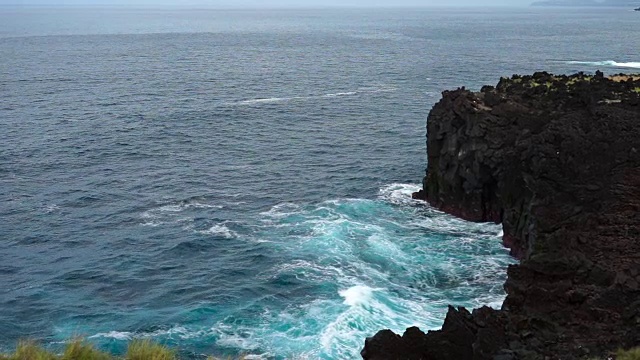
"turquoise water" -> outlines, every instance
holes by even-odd
[[[160,252],[177,263],[176,258],[188,258],[193,262],[184,268],[188,280],[174,275],[172,281],[162,274],[164,288],[172,288],[158,300],[165,303],[172,297],[181,298],[178,308],[136,309],[127,314],[128,319],[143,323],[169,312],[171,321],[159,326],[131,330],[117,324],[123,320],[115,318],[112,324],[85,326],[85,320],[59,323],[55,335],[61,340],[79,333],[90,334],[91,339],[117,352],[122,350],[123,341],[136,337],[150,337],[199,353],[243,353],[286,358],[355,358],[364,338],[382,328],[403,329],[413,324],[426,328],[438,327],[448,303],[472,306],[487,304],[498,306],[503,296],[504,269],[511,261],[500,245],[499,226],[473,224],[454,219],[409,199],[410,193],[418,188],[414,185],[392,184],[382,188],[374,199],[336,199],[314,204],[281,203],[257,215],[254,223],[224,222],[199,227],[192,222],[198,212],[216,212],[205,203],[163,206],[141,214],[141,226],[153,229],[179,227],[195,240],[179,243]],[[214,257],[214,265],[198,259]]]
[[[578,10],[496,9],[197,11],[173,9],[144,9],[0,8],[0,234],[0,350],[10,350],[20,338],[35,338],[55,350],[71,337],[82,334],[103,349],[120,354],[132,338],[149,338],[174,346],[187,358],[246,355],[251,359],[356,359],[366,337],[386,327],[399,332],[413,324],[425,329],[440,327],[448,304],[500,307],[507,265],[514,262],[500,244],[500,225],[465,223],[409,198],[419,187],[426,163],[424,131],[428,111],[443,89],[496,83],[499,76],[545,69],[560,73],[601,69],[609,73],[627,71],[636,65],[640,38],[637,14],[611,9]]]

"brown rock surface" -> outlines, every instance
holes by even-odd
[[[389,333],[368,339],[362,355],[366,359],[576,359],[603,355],[612,350],[640,345],[640,81],[636,76],[616,81],[597,73],[593,78],[579,74],[568,77],[537,73],[531,76],[502,79],[496,88],[487,86],[477,93],[462,89],[446,91],[430,113],[427,126],[428,169],[423,192],[414,194],[414,198],[424,198],[434,207],[471,221],[502,222],[504,229],[504,243],[522,263],[509,267],[506,285],[507,297],[501,310],[479,309],[470,314],[466,310],[450,308],[442,329],[422,336],[413,328],[403,338]]]

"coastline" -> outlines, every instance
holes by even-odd
[[[598,71],[594,77],[584,75],[560,76],[544,73],[501,79],[496,87],[486,86],[478,93],[462,89],[446,92],[429,114],[427,126],[428,167],[422,192],[413,196],[427,200],[434,207],[467,220],[502,223],[504,230],[503,242],[522,263],[508,267],[507,297],[500,311],[483,307],[470,312],[463,308],[450,307],[442,329],[425,333],[413,327],[401,337],[386,330],[367,340],[362,353],[364,359],[406,358],[415,359],[575,359],[607,355],[619,348],[630,348],[640,345],[638,298],[640,294],[640,243],[636,240],[640,230],[638,214],[640,193],[640,80],[624,75],[610,78]]]

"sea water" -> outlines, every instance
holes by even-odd
[[[83,336],[104,350],[121,354],[133,338],[149,338],[177,348],[183,357],[244,355],[249,359],[356,359],[366,337],[386,328],[399,332],[414,324],[425,330],[440,327],[448,304],[471,307],[501,305],[506,267],[514,261],[500,244],[501,226],[493,224],[472,224],[449,216],[409,197],[418,188],[426,166],[425,127],[427,114],[443,89],[496,83],[500,76],[544,70],[560,73],[602,70],[612,74],[639,67],[640,16],[617,9],[427,9],[257,10],[1,7],[0,16],[0,350],[9,351],[20,338],[33,338],[55,350],[73,336]]]

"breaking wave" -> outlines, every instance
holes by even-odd
[[[605,61],[568,61],[567,64],[585,65],[590,66],[603,66],[623,68],[631,68],[640,69],[640,62],[618,62],[611,60]]]
[[[284,103],[294,101],[306,101],[315,99],[332,98],[351,96],[356,96],[362,94],[371,94],[387,92],[393,92],[397,90],[397,88],[392,86],[381,86],[377,87],[362,87],[352,91],[342,91],[317,95],[304,96],[282,97],[259,98],[255,99],[250,99],[227,103],[227,105],[256,105],[271,104]]]
[[[491,224],[475,224],[456,219],[410,198],[411,193],[418,190],[418,185],[396,183],[381,187],[375,199],[333,199],[314,204],[282,203],[256,214],[256,218],[245,224],[219,222],[197,231],[183,227],[196,237],[165,252],[167,257],[185,256],[182,247],[201,252],[205,258],[217,259],[229,253],[229,262],[202,270],[216,285],[216,290],[201,289],[187,312],[176,318],[173,325],[161,328],[140,329],[134,326],[106,327],[89,338],[107,348],[122,349],[132,338],[148,338],[197,350],[204,354],[226,357],[241,355],[256,359],[343,359],[358,358],[363,339],[386,327],[400,333],[410,325],[432,330],[440,326],[448,304],[472,307],[484,305],[499,306],[504,296],[502,285],[506,276],[505,268],[513,261],[499,243],[500,226]],[[200,205],[179,203],[163,205],[147,212],[158,221],[185,216],[194,207],[215,213],[215,208],[202,209]],[[69,325],[61,329],[61,339],[79,331],[77,325]],[[215,238],[239,239],[211,247],[211,235]],[[150,313],[141,313],[133,318],[146,319],[152,317]]]

